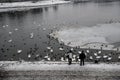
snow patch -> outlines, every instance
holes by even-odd
[[[100,71],[104,70],[108,71],[117,70],[115,71],[120,70],[120,64],[118,63],[110,64],[102,63],[98,64],[86,63],[85,66],[80,66],[79,63],[75,64],[75,63],[71,65],[66,64],[69,62],[21,62],[23,63],[17,62],[0,62],[0,64],[4,65],[4,69],[7,70],[23,71],[34,70],[66,70],[70,71],[75,70],[73,71],[88,70],[94,70],[92,71],[96,70],[100,70]]]

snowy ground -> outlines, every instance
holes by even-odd
[[[0,62],[0,64],[6,72],[4,72],[5,77],[0,77],[0,79],[5,80],[14,80],[12,79],[17,80],[57,80],[55,79],[60,80],[119,80],[120,78],[120,63],[114,63],[108,64],[104,63],[96,64],[86,62],[86,64],[85,66],[81,66],[77,63],[74,62],[72,65],[68,65],[67,62],[24,62],[20,63],[16,61],[9,62],[7,61],[5,62]]]
[[[28,2],[20,2],[6,3],[0,3],[0,12],[14,10],[19,10],[17,9],[21,10],[26,9],[36,8],[44,6],[53,5],[58,4],[69,3],[70,1],[56,0],[47,0],[45,1],[39,1],[34,3],[29,1],[30,2],[26,1]]]
[[[86,71],[87,69],[94,70],[101,70],[99,71],[104,70],[110,71],[115,70],[117,71],[118,69],[120,72],[120,63],[116,63],[118,62],[114,63],[112,63],[106,64],[108,63],[103,63],[95,64],[91,62],[86,62],[86,65],[83,67],[79,66],[79,62],[75,63],[77,62],[73,62],[73,63],[72,65],[68,65],[67,62],[46,62],[48,61],[42,62],[25,62],[11,61],[10,62],[8,61],[3,62],[5,61],[1,62],[0,61],[0,66],[4,68],[4,69],[10,71],[8,70],[22,71],[37,70],[64,70],[73,71],[71,70],[76,71],[80,71],[85,69]]]

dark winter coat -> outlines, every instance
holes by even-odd
[[[87,56],[83,53],[82,52],[79,56],[79,59],[85,59],[86,57]]]

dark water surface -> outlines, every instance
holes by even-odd
[[[48,55],[52,53],[51,57],[54,57],[54,59],[57,55],[57,59],[58,61],[61,57],[58,55],[64,56],[64,52],[66,52],[67,52],[68,49],[65,46],[66,50],[63,52],[58,50],[60,48],[58,47],[63,47],[62,44],[59,44],[56,39],[51,38],[49,35],[51,33],[55,30],[58,30],[64,27],[64,26],[69,27],[74,27],[91,26],[89,27],[99,24],[103,24],[110,21],[111,20],[115,22],[116,21],[120,21],[120,2],[115,2],[99,3],[89,2],[87,3],[79,3],[75,4],[75,3],[59,5],[55,5],[53,6],[35,9],[19,11],[0,12],[0,60],[22,60],[20,59],[28,60],[42,60],[44,56]],[[48,46],[52,46],[53,50],[54,51],[50,53],[50,51],[46,48]]]

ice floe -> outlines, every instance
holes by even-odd
[[[109,50],[113,50],[115,45],[112,43],[120,42],[120,36],[119,38],[120,32],[120,23],[111,23],[109,24],[101,24],[91,27],[85,27],[87,26],[77,28],[71,27],[73,28],[63,28],[58,31],[54,31],[51,35],[55,37],[56,39],[57,37],[60,43],[62,39],[62,42],[66,43],[64,44],[72,47],[80,46],[82,48],[87,48],[100,49]],[[69,45],[67,44],[70,43]]]

